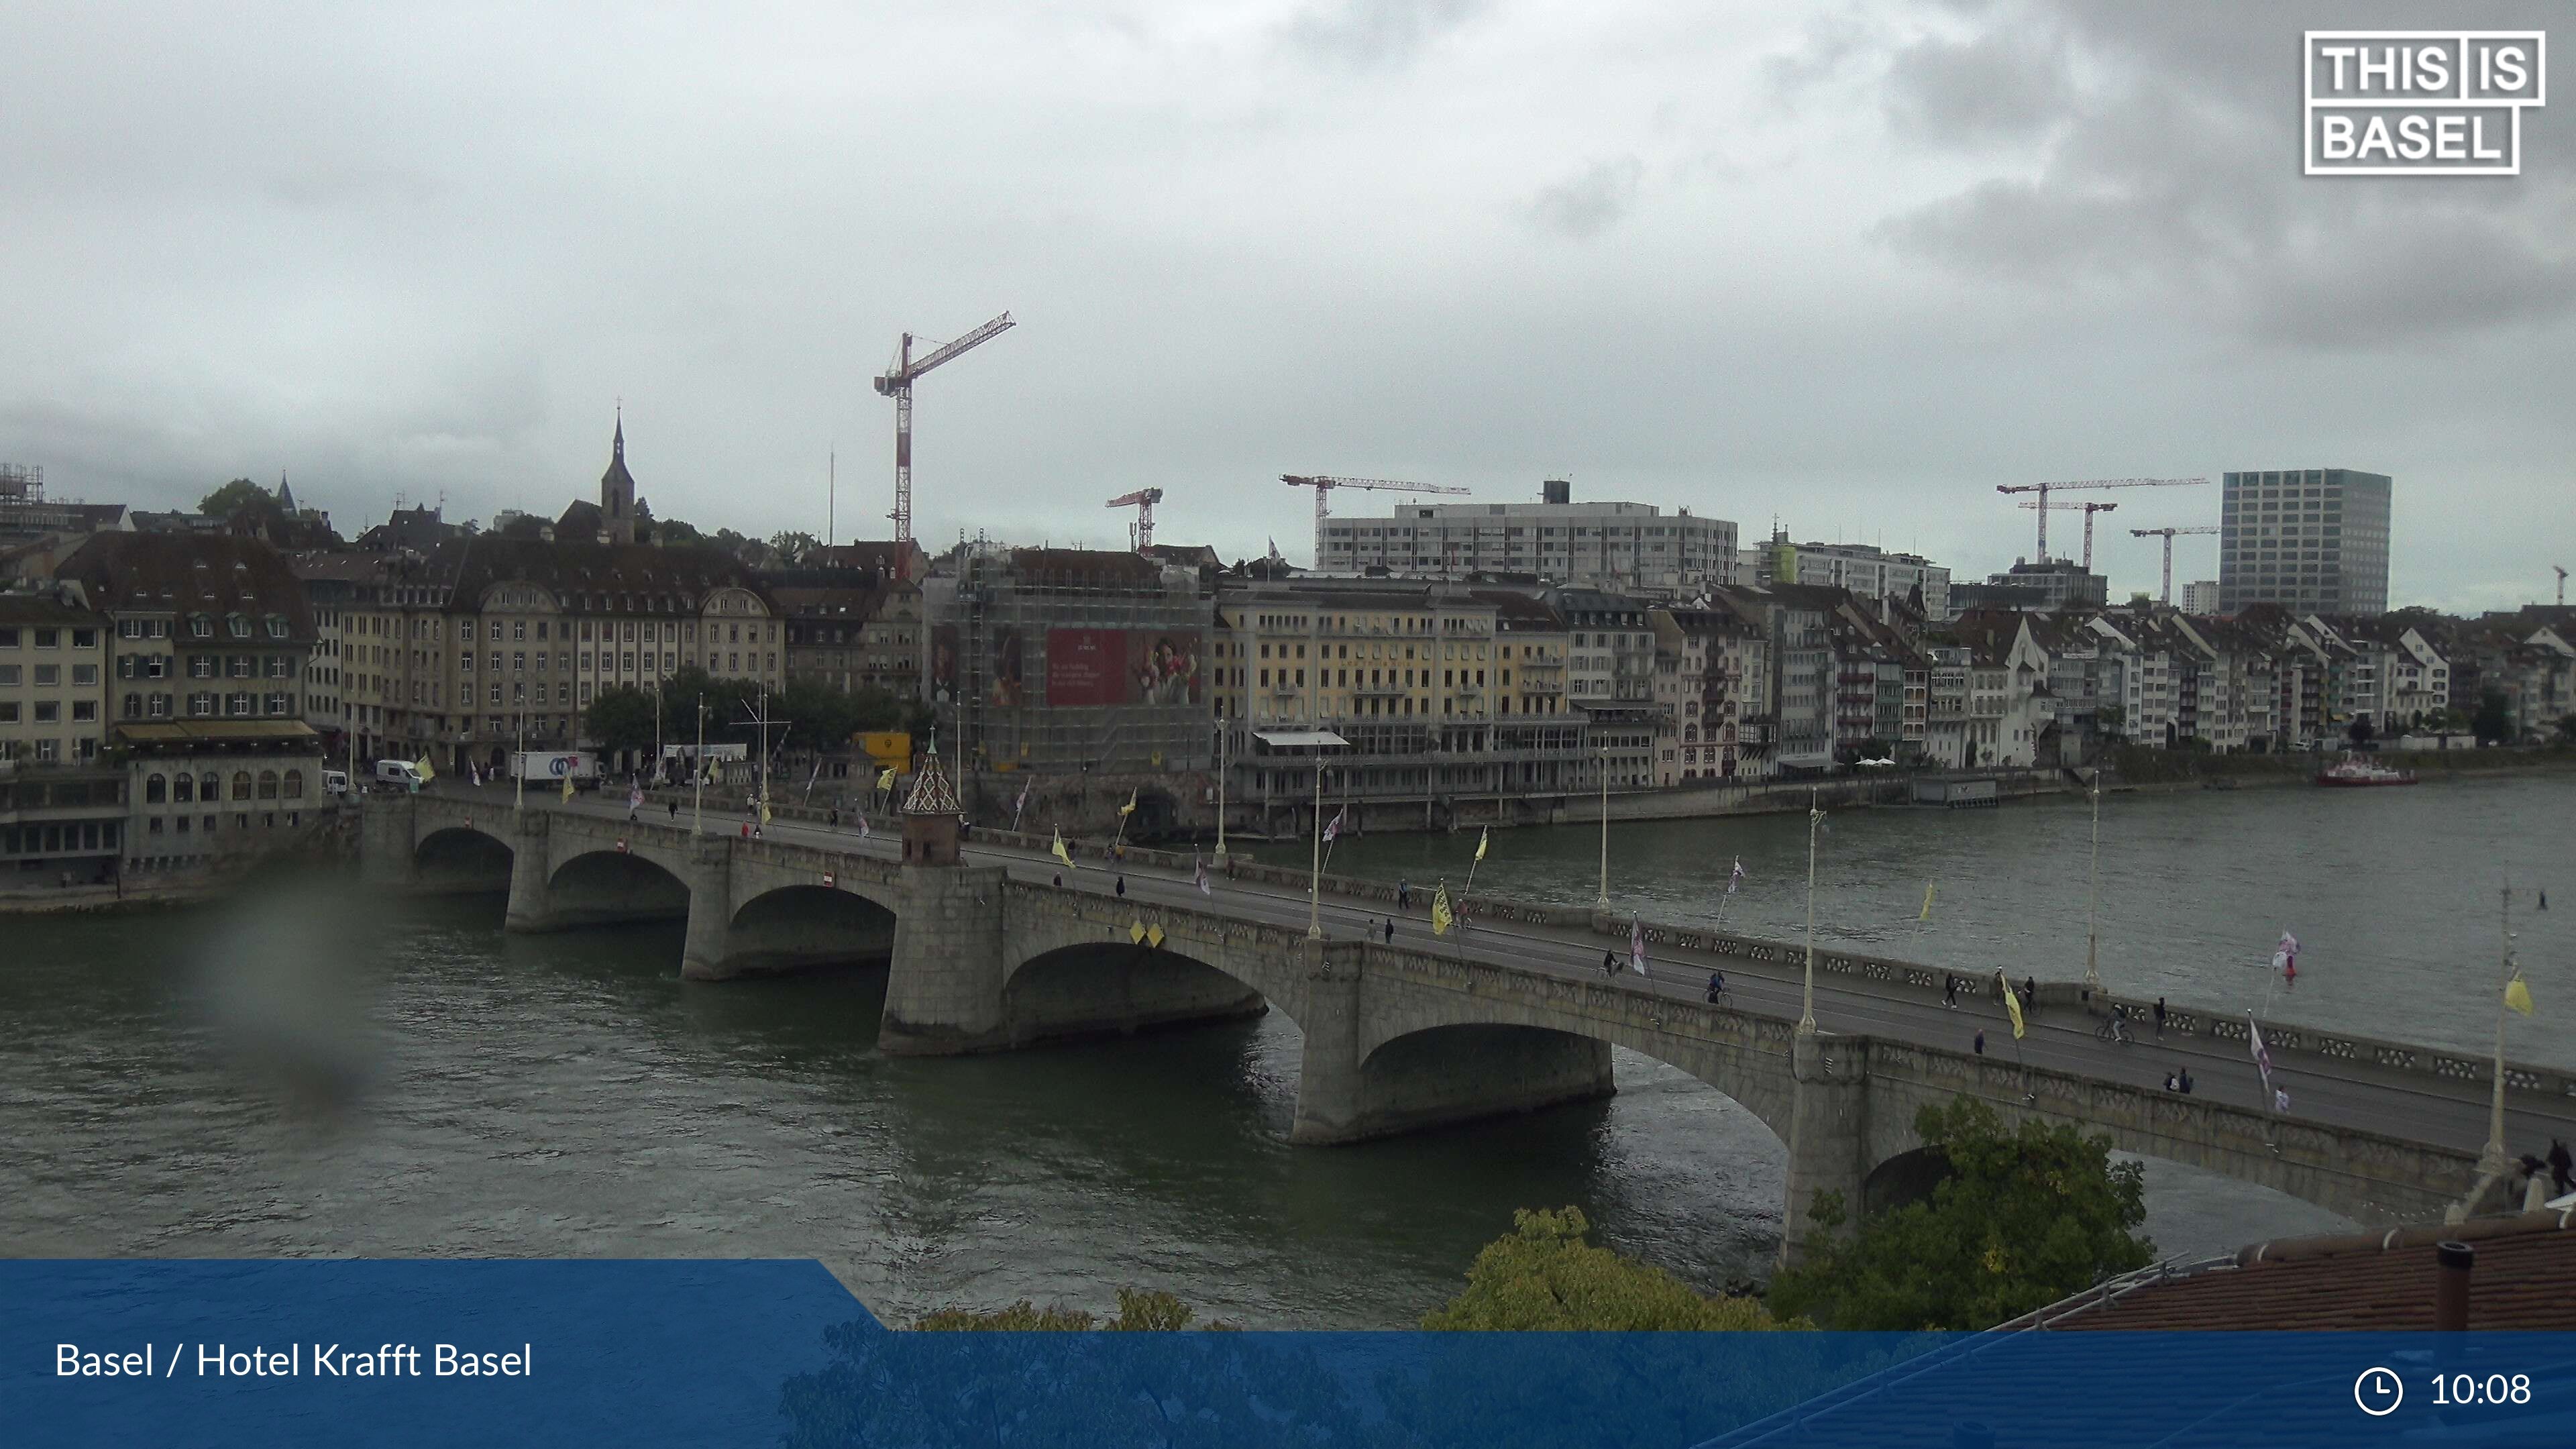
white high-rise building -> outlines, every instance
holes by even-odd
[[[1532,574],[1560,585],[1681,598],[1736,580],[1737,525],[1730,521],[1693,515],[1687,508],[1668,515],[1653,505],[1629,502],[1573,503],[1567,482],[1552,479],[1543,485],[1543,502],[1511,504],[1406,504],[1381,517],[1329,517],[1321,525],[1316,566],[1327,573],[1358,573],[1378,567],[1395,576],[1456,578],[1472,572]]]
[[[2186,584],[2183,589],[2180,605],[2184,613],[2197,616],[2213,615],[2220,612],[2220,587],[2216,581],[2194,581]]]
[[[1864,598],[1906,600],[1919,588],[1925,618],[1934,622],[1949,619],[1949,570],[1915,554],[1889,553],[1871,545],[1806,543],[1794,546],[1799,583],[1843,588]]]

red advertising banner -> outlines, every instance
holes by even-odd
[[[1102,706],[1129,703],[1130,696],[1125,630],[1057,628],[1047,632],[1047,700],[1054,707]]]
[[[1054,708],[1135,704],[1170,705],[1197,703],[1201,697],[1198,655],[1200,640],[1193,634],[1167,631],[1061,628],[1047,631],[1047,703]]]

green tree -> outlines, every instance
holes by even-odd
[[[780,554],[783,562],[792,564],[800,561],[807,552],[821,547],[819,539],[805,531],[783,530],[769,537],[768,544]]]
[[[2350,741],[2357,746],[2369,744],[2376,737],[2376,731],[2370,716],[2364,715],[2355,717],[2348,727],[2347,734]]]
[[[1803,1325],[1775,1323],[1757,1299],[1702,1296],[1664,1271],[1586,1241],[1590,1226],[1578,1207],[1553,1212],[1524,1209],[1514,1212],[1515,1229],[1481,1248],[1468,1273],[1466,1290],[1448,1304],[1423,1316],[1422,1327],[1433,1330],[1751,1330]]]
[[[656,739],[654,698],[649,692],[630,686],[614,686],[602,690],[584,713],[584,736],[597,748],[606,752],[649,751]]]
[[[2501,690],[2489,689],[2482,693],[2478,710],[2468,723],[2476,738],[2482,743],[2507,741],[2513,733],[2508,697]]]
[[[670,546],[689,546],[704,543],[703,537],[696,528],[681,519],[656,520],[652,525],[650,541]]]
[[[2558,720],[2556,726],[2561,744],[2576,745],[2576,714],[2571,714]]]
[[[215,489],[201,499],[197,511],[202,514],[227,520],[245,508],[274,501],[268,491],[248,478],[237,478]]]
[[[1918,1112],[1915,1126],[1927,1149],[1941,1154],[1950,1172],[1928,1199],[1869,1216],[1851,1236],[1839,1235],[1845,1208],[1836,1194],[1820,1194],[1803,1262],[1774,1278],[1769,1297],[1773,1313],[1806,1315],[1837,1330],[1974,1330],[2007,1320],[2152,1261],[2153,1244],[2133,1232],[2145,1219],[2142,1164],[2110,1164],[2108,1137],[2084,1135],[2077,1127],[2025,1122],[2009,1131],[1986,1104],[1961,1096],[1946,1106],[1927,1105]]]

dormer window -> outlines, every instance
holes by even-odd
[[[270,639],[283,640],[289,638],[289,628],[287,620],[281,616],[272,615],[267,620],[267,634]]]
[[[199,615],[189,618],[189,633],[192,638],[208,639],[213,637],[213,621],[208,616]]]
[[[246,616],[235,614],[228,617],[227,626],[230,637],[237,639],[246,639],[251,637],[250,621]]]

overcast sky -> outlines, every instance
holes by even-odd
[[[234,475],[292,482],[351,534],[406,496],[465,518],[593,496],[621,397],[633,470],[656,513],[753,533],[825,527],[826,457],[838,448],[840,538],[885,536],[893,409],[869,388],[902,330],[945,339],[1007,309],[1020,326],[918,386],[916,534],[935,549],[966,532],[1109,546],[1125,536],[1109,495],[1163,486],[1162,539],[1307,556],[1313,503],[1276,474],[1326,472],[1461,485],[1488,501],[1534,500],[1540,481],[1736,519],[1746,534],[1885,542],[1977,576],[2031,551],[2029,522],[1996,483],[2340,465],[2396,477],[2393,599],[2475,610],[2547,597],[2553,562],[2576,567],[2576,93],[2524,118],[2525,174],[2511,179],[2303,179],[2299,170],[2302,28],[2535,26],[2568,12],[2558,4],[1528,3],[1524,0],[1339,0],[1090,6],[949,0],[936,6],[13,6],[0,13],[8,346],[0,351],[0,459],[44,465],[56,494],[175,508]],[[2216,487],[2120,493],[2098,556],[2118,592],[2155,587],[2156,546],[2126,528],[2216,522]],[[2181,539],[2177,578],[2215,577],[2215,539]]]

